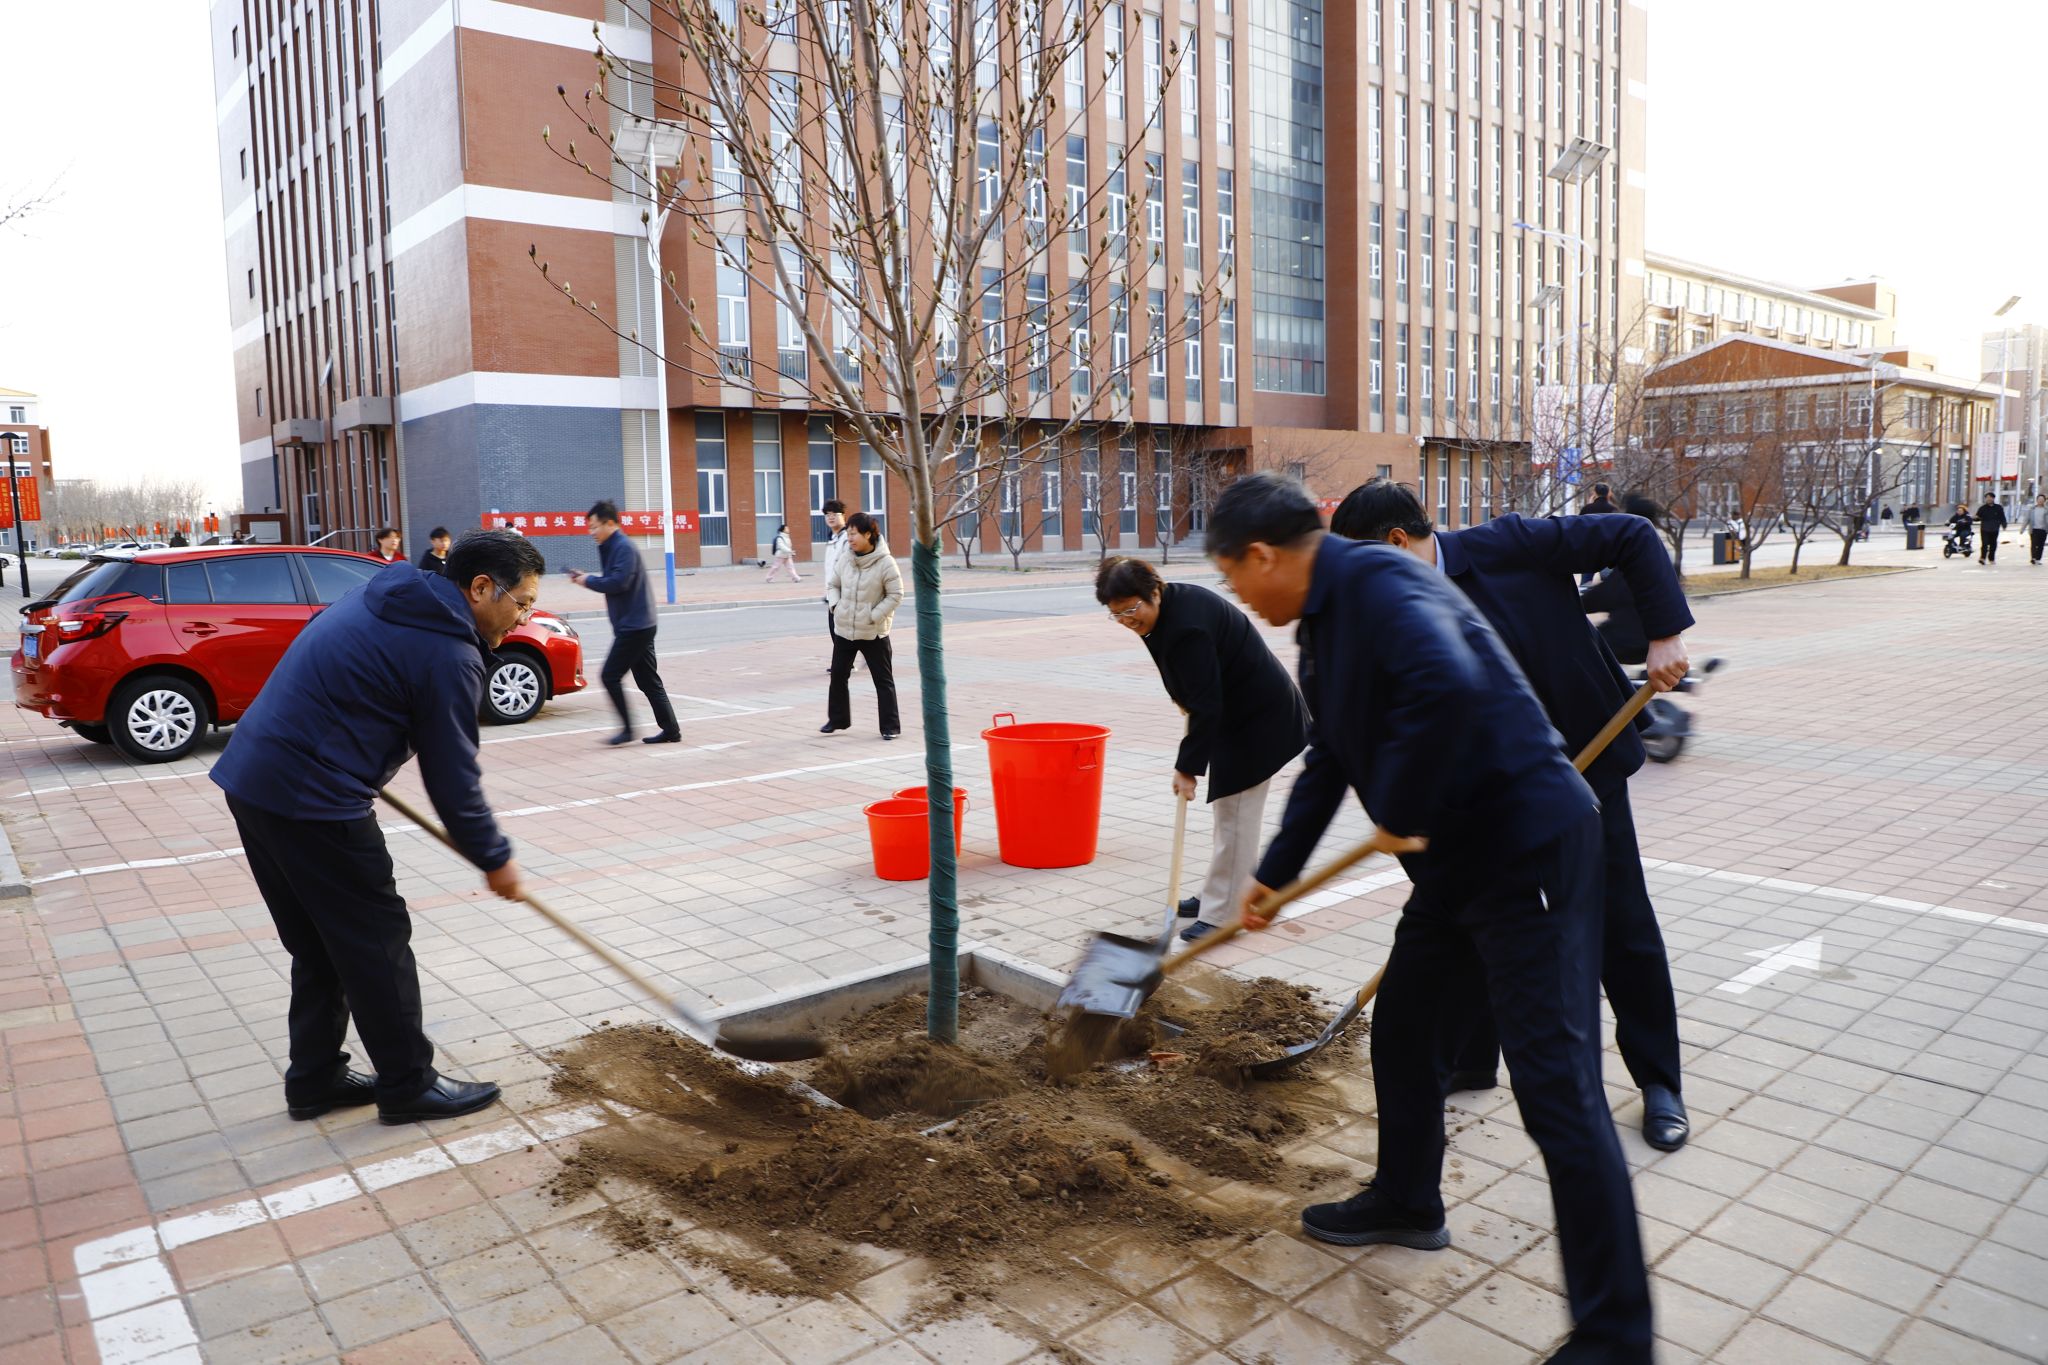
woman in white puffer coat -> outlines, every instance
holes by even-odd
[[[865,659],[876,689],[882,739],[893,740],[901,731],[889,633],[904,593],[901,572],[874,519],[863,511],[848,516],[844,551],[831,559],[826,578],[826,598],[831,608],[834,645],[828,696],[828,719],[819,732],[829,734],[851,727],[848,681],[856,655]]]

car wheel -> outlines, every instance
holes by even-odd
[[[182,678],[158,675],[129,680],[117,689],[107,711],[111,742],[123,753],[134,761],[156,763],[173,761],[191,752],[203,737],[209,724],[205,699],[196,686]]]
[[[547,687],[538,663],[522,651],[500,654],[487,675],[483,719],[492,724],[521,724],[536,714],[547,699]]]
[[[1684,746],[1685,736],[1665,734],[1667,735],[1645,735],[1642,740],[1647,756],[1651,761],[1659,763],[1669,763],[1679,756]]]
[[[68,727],[77,735],[93,743],[103,745],[113,743],[109,725],[74,722]]]

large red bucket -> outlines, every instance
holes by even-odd
[[[964,819],[968,802],[967,789],[955,787],[953,791],[953,818],[956,840],[956,856],[960,853],[962,846]],[[917,786],[899,790],[892,794],[894,798],[927,802],[927,786]]]
[[[928,803],[922,800],[892,798],[868,804],[863,810],[868,822],[875,873],[878,878],[889,880],[916,880],[929,876]]]
[[[988,746],[1001,861],[1012,866],[1036,868],[1070,867],[1092,862],[1097,850],[1106,743],[1111,732],[1104,726],[1073,723],[1016,724],[1011,713],[998,713],[982,735]]]

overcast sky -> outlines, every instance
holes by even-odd
[[[2011,318],[2048,320],[2048,178],[2029,144],[2040,136],[2048,5],[2008,0],[1659,0],[1651,14],[1648,244],[1655,250],[1810,287],[1879,273],[1899,291],[1903,339],[1959,374],[1975,371],[1975,338],[2008,295],[2025,296]],[[240,496],[209,51],[204,0],[130,0],[98,11],[84,68],[76,6],[19,0],[1,5],[0,196],[56,185],[57,202],[0,244],[0,385],[41,393],[61,476],[126,480],[172,469],[205,479],[228,507]]]

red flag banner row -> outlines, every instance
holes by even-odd
[[[577,534],[587,531],[587,515],[582,512],[508,512],[492,510],[481,514],[480,525],[486,529],[512,529],[532,535]],[[662,528],[661,512],[627,511],[620,513],[620,527],[631,534],[658,534]],[[674,529],[680,533],[695,533],[699,530],[698,515],[695,511],[680,510],[674,513]]]

